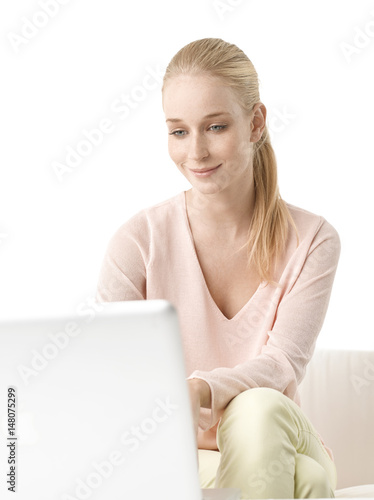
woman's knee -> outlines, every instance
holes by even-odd
[[[284,406],[284,399],[286,396],[277,390],[265,387],[255,388],[244,391],[235,397],[226,408],[221,421],[222,423],[227,419],[234,417],[240,418],[245,420],[249,419],[260,419],[262,422],[267,416],[272,417]]]
[[[223,440],[227,441],[229,439],[231,443],[262,443],[263,447],[265,437],[281,435],[278,431],[280,426],[285,425],[284,412],[284,395],[278,391],[268,388],[254,388],[241,393],[232,400],[227,407],[221,419],[218,429],[218,443],[223,445]],[[221,437],[225,436],[222,441]]]

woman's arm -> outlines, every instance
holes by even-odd
[[[96,294],[96,300],[99,302],[110,302],[115,301],[138,300],[146,299],[146,264],[149,258],[148,253],[149,243],[147,240],[147,228],[146,219],[137,214],[122,225],[114,234],[108,243],[105,255],[100,270]]]

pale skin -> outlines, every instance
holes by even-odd
[[[245,268],[246,253],[238,250],[246,241],[254,204],[253,159],[253,144],[260,139],[266,124],[266,108],[261,102],[257,103],[250,114],[244,111],[232,89],[224,85],[221,80],[203,74],[177,76],[168,81],[163,93],[163,107],[169,134],[168,147],[170,157],[193,187],[185,193],[189,221],[200,263],[213,298],[220,309],[229,319],[247,302],[258,286],[259,281],[254,270]],[[193,379],[188,381],[195,432],[197,437],[200,408],[211,408],[211,393],[209,385],[202,379]],[[197,176],[191,171],[212,169],[218,166],[209,176]],[[238,249],[234,255],[232,249]]]

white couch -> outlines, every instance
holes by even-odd
[[[332,449],[337,469],[338,481],[336,497],[367,498],[374,498],[374,351],[316,350],[307,370],[306,375],[300,387],[301,399],[301,406],[327,445]]]

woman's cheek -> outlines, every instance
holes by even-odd
[[[175,147],[169,139],[168,148],[169,155],[174,162],[175,160],[174,161],[175,156]]]
[[[180,163],[185,160],[185,154],[184,149],[182,144],[169,143],[169,154],[172,159],[175,163]]]

